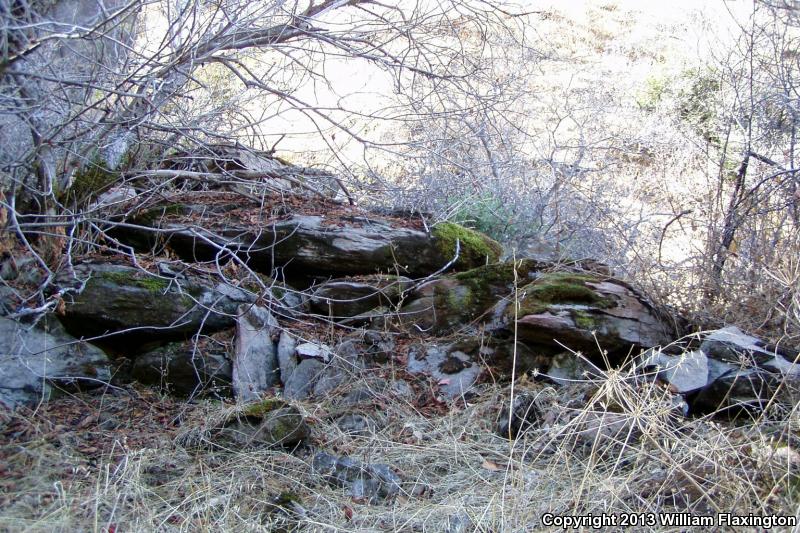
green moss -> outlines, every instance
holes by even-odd
[[[453,277],[458,280],[467,282],[478,281],[483,284],[497,286],[508,286],[514,283],[514,268],[515,264],[512,262],[498,262],[486,265],[455,274]],[[539,270],[541,266],[537,261],[525,259],[516,262],[517,281],[523,281],[527,280],[530,273]]]
[[[248,405],[241,411],[241,415],[248,417],[258,418],[262,418],[267,414],[273,411],[287,406],[286,402],[277,398],[268,398],[252,403]]]
[[[580,328],[586,330],[594,330],[596,327],[596,322],[590,313],[582,310],[574,310],[570,313],[576,325]]]
[[[269,434],[274,443],[279,445],[295,440],[295,433],[299,431],[299,427],[302,421],[299,417],[292,414],[282,413],[277,415],[271,422]]]
[[[82,168],[75,173],[73,183],[68,193],[72,198],[79,202],[95,197],[109,188],[120,179],[120,173],[109,170],[99,157],[95,157],[87,166]]]
[[[436,312],[436,321],[438,326],[445,329],[461,323],[466,319],[474,318],[475,310],[475,299],[470,289],[464,286],[435,285],[433,295],[433,305]]]
[[[179,203],[171,203],[149,209],[137,215],[135,219],[136,222],[147,226],[153,226],[158,221],[165,217],[172,215],[183,215],[186,209],[184,205]]]
[[[119,285],[128,286],[132,286],[146,289],[152,292],[164,292],[169,286],[169,281],[153,276],[146,276],[138,272],[133,272],[112,271],[99,273],[100,277]]]
[[[439,250],[445,258],[451,258],[455,256],[457,240],[460,244],[460,254],[456,266],[473,266],[488,262],[493,263],[498,260],[502,252],[500,244],[488,237],[478,232],[453,223],[445,222],[434,227],[432,233],[436,240]]]
[[[613,300],[601,297],[591,288],[586,286],[585,282],[596,281],[593,276],[581,274],[560,272],[544,274],[537,280],[521,289],[520,291],[524,296],[520,303],[519,316],[544,313],[552,304],[581,304],[604,308],[614,305]],[[581,319],[585,321],[590,318],[586,316]]]

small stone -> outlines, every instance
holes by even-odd
[[[325,363],[330,362],[332,357],[332,351],[326,344],[303,343],[296,346],[296,354],[301,360],[310,359],[317,359]]]
[[[241,447],[255,447],[294,446],[300,444],[310,436],[310,430],[299,410],[295,407],[275,398],[271,398],[247,405],[241,411],[229,418],[227,422],[218,430],[212,440],[217,443],[223,445],[235,444]]]
[[[323,374],[326,366],[322,361],[315,359],[307,359],[302,361],[294,370],[284,387],[284,397],[295,400],[303,400],[310,396],[317,382]]]
[[[342,432],[351,435],[367,435],[375,431],[375,423],[369,418],[359,414],[347,414],[337,419],[336,424]]]
[[[383,500],[391,500],[399,494],[401,489],[401,480],[387,464],[365,464],[355,459],[346,456],[337,458],[325,452],[318,452],[312,462],[312,471],[332,486],[344,488],[353,498],[373,504],[378,503]]]

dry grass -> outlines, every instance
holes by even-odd
[[[623,372],[612,372],[602,380],[557,389],[522,379],[515,392],[535,392],[542,423],[512,442],[494,434],[499,409],[510,390],[487,384],[475,403],[458,402],[441,415],[424,416],[411,404],[386,398],[373,402],[371,414],[379,427],[360,437],[343,433],[331,419],[335,398],[301,405],[313,426],[311,444],[298,450],[200,451],[180,447],[181,435],[196,430],[231,407],[212,401],[189,406],[136,389],[116,396],[81,396],[61,400],[37,411],[5,415],[0,452],[5,460],[0,529],[11,531],[446,531],[524,531],[541,528],[542,513],[570,514],[686,511],[696,515],[718,512],[795,515],[798,509],[796,434],[800,417],[796,409],[775,419],[726,424],[708,419],[686,419],[676,413],[672,396],[662,387],[639,383]],[[344,490],[323,484],[311,471],[311,458],[318,449],[393,466],[404,481],[404,494],[391,503],[369,505],[352,500]],[[78,428],[71,416],[99,412],[133,413],[112,431],[90,422]],[[602,419],[607,429],[596,429]],[[639,530],[670,530],[658,527]]]

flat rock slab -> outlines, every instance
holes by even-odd
[[[236,254],[256,270],[267,273],[278,267],[294,274],[327,275],[352,275],[394,271],[415,277],[428,275],[440,269],[458,256],[452,267],[462,270],[497,260],[503,250],[499,244],[482,234],[450,223],[439,224],[430,233],[402,224],[398,221],[365,213],[331,216],[293,214],[278,220],[261,223],[252,222],[269,218],[258,203],[247,204],[240,196],[234,209],[217,203],[193,204],[191,198],[151,208],[130,220],[134,225],[158,228],[158,233],[131,226],[121,226],[111,231],[117,238],[140,249],[149,249],[167,244],[186,261],[208,261]]]
[[[23,404],[32,404],[49,398],[55,387],[73,388],[77,386],[92,388],[107,384],[111,377],[110,364],[106,355],[98,348],[78,340],[55,328],[48,333],[6,318],[0,318],[0,403],[11,408]]]

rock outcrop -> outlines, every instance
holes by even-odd
[[[672,327],[647,302],[626,284],[599,274],[578,270],[552,270],[554,265],[524,260],[514,267],[511,263],[499,263],[440,278],[423,286],[410,297],[410,302],[400,310],[401,321],[415,325],[419,330],[440,334],[448,333],[473,322],[483,323],[488,330],[498,332],[508,331],[516,325],[518,338],[526,344],[547,350],[563,351],[565,347],[574,350],[597,351],[597,345],[610,352],[627,352],[631,347],[646,348],[669,343],[673,337]]]
[[[323,283],[315,288],[310,299],[311,309],[316,312],[335,319],[356,316],[379,307],[390,307],[396,305],[406,291],[412,287],[413,283],[409,278],[403,276],[371,275],[356,279],[336,279]]]
[[[451,223],[443,223],[433,227],[429,233],[396,219],[383,218],[365,213],[357,213],[328,217],[321,214],[292,214],[276,216],[257,202],[242,204],[242,198],[237,196],[231,204],[222,203],[218,197],[211,203],[198,203],[196,197],[173,198],[170,203],[150,207],[111,231],[117,238],[144,251],[168,246],[186,261],[208,261],[236,254],[257,271],[270,273],[278,267],[293,275],[334,276],[394,272],[414,277],[426,276],[437,271],[452,261],[452,269],[463,270],[498,260],[502,251],[499,244],[484,235]]]
[[[730,327],[701,336],[698,341],[677,347],[671,343],[677,334],[670,321],[630,285],[611,276],[608,267],[590,260],[570,261],[559,251],[513,262],[498,262],[502,248],[487,236],[448,222],[427,227],[421,220],[371,213],[314,196],[268,195],[257,201],[248,195],[219,190],[191,192],[144,203],[109,222],[108,235],[150,256],[83,259],[54,279],[60,296],[59,318],[69,332],[132,361],[132,377],[182,395],[233,393],[240,403],[257,402],[275,393],[296,402],[342,393],[349,402],[348,382],[361,377],[366,369],[396,362],[417,379],[428,380],[437,401],[480,395],[483,377],[501,380],[528,372],[562,385],[589,379],[601,379],[604,371],[643,351],[636,364],[687,401],[693,412],[763,409],[772,399],[792,403],[784,383],[800,381],[796,354],[786,354]],[[19,355],[4,356],[8,398],[42,396],[57,377],[50,370],[89,380],[71,361],[76,348],[61,351],[47,347],[52,340],[33,337],[29,346],[39,346],[30,369],[23,372]],[[87,352],[98,383],[109,378],[108,361],[96,347],[86,347]],[[327,347],[316,328],[321,321],[348,336]],[[5,267],[3,278],[12,281],[25,277]],[[0,307],[7,312],[19,303],[16,297]],[[52,357],[66,361],[61,367],[44,361]],[[209,335],[225,337],[208,344]],[[240,427],[242,433],[264,431]],[[7,350],[22,353],[16,344]],[[71,339],[64,346],[80,346]],[[119,209],[108,204],[97,209]]]

